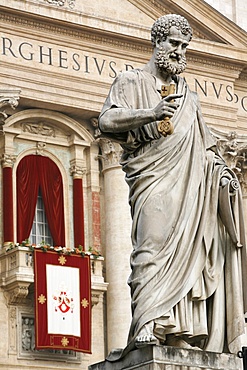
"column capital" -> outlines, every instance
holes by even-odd
[[[220,153],[223,157],[228,167],[232,169],[236,174],[241,185],[242,189],[244,195],[247,195],[247,135],[241,135],[234,131],[226,132],[222,131],[212,128],[210,128],[212,135],[216,138],[217,142],[217,147]]]
[[[106,138],[101,137],[98,141],[101,150],[101,154],[98,156],[99,158],[102,162],[103,167],[103,171],[113,168],[120,167],[120,161],[123,150],[119,144]]]
[[[5,154],[7,153],[3,154],[2,155],[1,161],[2,165],[3,168],[8,167],[12,168],[16,160],[17,155]]]
[[[90,121],[92,126],[94,127],[94,136],[99,145],[99,146],[101,150],[101,154],[97,156],[102,162],[103,167],[103,171],[112,168],[120,167],[120,160],[123,150],[120,145],[116,142],[113,141],[108,138],[103,136],[99,128],[98,119],[99,118],[93,117]]]
[[[81,179],[84,177],[82,176],[86,174],[86,168],[83,166],[77,164],[73,161],[70,162],[71,165],[69,171],[70,169],[70,173],[74,180],[75,179],[77,178]]]

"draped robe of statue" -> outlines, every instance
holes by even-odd
[[[124,149],[121,163],[130,189],[129,198],[133,222],[132,231],[133,251],[131,255],[131,264],[132,272],[128,280],[131,290],[133,316],[127,346],[120,356],[134,348],[134,341],[143,326],[150,321],[154,321],[154,334],[160,339],[165,340],[167,334],[173,333],[206,350],[217,352],[229,351],[234,352],[240,349],[238,340],[244,333],[244,322],[243,271],[246,264],[246,255],[244,237],[240,188],[233,192],[230,183],[224,187],[220,187],[220,179],[226,176],[231,182],[233,187],[238,183],[233,172],[227,167],[217,151],[214,140],[203,120],[197,94],[190,91],[183,78],[176,76],[177,94],[183,94],[182,98],[176,100],[180,105],[173,117],[174,133],[166,137],[161,136],[157,129],[157,122],[153,122],[124,133],[108,133],[107,135],[119,141]],[[155,107],[161,98],[156,86],[156,78],[144,70],[138,69],[121,74],[114,82],[102,111],[101,116],[109,109],[114,108],[144,109]],[[119,353],[113,351],[108,360],[118,359]]]

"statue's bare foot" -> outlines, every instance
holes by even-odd
[[[139,334],[136,338],[135,343],[136,347],[139,348],[144,347],[148,345],[153,345],[158,344],[158,340],[153,334],[153,323],[148,323],[142,328]]]
[[[199,347],[196,347],[191,345],[187,342],[181,338],[173,335],[168,335],[166,341],[165,340],[165,345],[169,346],[173,346],[175,347],[188,349],[201,350]]]
[[[138,348],[144,347],[148,345],[156,345],[158,342],[157,338],[153,335],[151,334],[147,335],[141,335],[137,336],[135,343],[135,346]]]

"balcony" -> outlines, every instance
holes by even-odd
[[[19,246],[11,248],[10,244],[4,246],[0,251],[0,285],[5,291],[8,304],[22,304],[26,303],[25,300],[29,292],[30,285],[34,282],[33,259],[33,253],[28,246]],[[108,284],[104,282],[103,271],[103,264],[104,258],[100,256],[96,257],[91,254],[91,283],[92,305],[98,304],[100,296],[102,296],[107,289]]]

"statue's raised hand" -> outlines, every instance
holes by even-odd
[[[157,121],[160,120],[164,119],[166,117],[172,117],[179,106],[179,104],[175,102],[174,101],[174,100],[182,97],[184,95],[180,94],[170,94],[170,95],[162,99],[153,110],[154,113]]]

